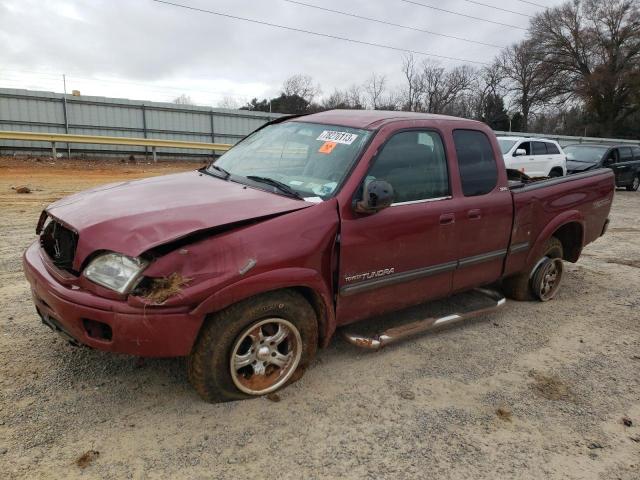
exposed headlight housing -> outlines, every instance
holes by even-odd
[[[122,294],[128,293],[136,285],[148,263],[147,261],[139,258],[133,258],[117,253],[105,253],[93,259],[84,271],[84,276],[88,279],[97,284]]]

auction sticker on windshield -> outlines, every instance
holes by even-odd
[[[335,142],[330,142],[328,141],[323,144],[322,145],[318,151],[319,153],[330,154],[334,149],[337,145],[337,143]]]
[[[332,142],[350,145],[357,139],[358,135],[347,132],[324,130],[317,139],[319,141]]]

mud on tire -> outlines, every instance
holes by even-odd
[[[285,354],[290,356],[292,362],[298,358],[298,362],[288,364],[286,374],[281,377],[282,384],[276,385],[276,390],[299,379],[312,360],[317,350],[318,340],[318,324],[314,310],[303,296],[292,290],[282,290],[267,293],[242,301],[212,315],[205,321],[188,361],[188,375],[191,383],[202,398],[211,402],[221,402],[243,399],[262,394],[258,392],[269,388],[263,384],[250,394],[240,388],[251,391],[244,383],[244,375],[251,376],[254,368],[249,361],[256,363],[256,346],[264,350],[265,365],[271,359],[270,355],[285,358]],[[258,338],[266,340],[274,337],[282,325],[289,334],[281,343],[292,342],[281,352],[275,349],[280,347],[274,342],[267,342],[263,347]],[[248,356],[254,356],[243,363],[248,363],[233,374],[231,370],[242,363],[233,363]],[[274,375],[279,367],[272,366],[270,375]],[[293,352],[294,347],[299,348],[299,352]],[[276,323],[265,321],[272,318]],[[253,339],[257,345],[251,345]],[[264,330],[271,327],[272,331]],[[292,351],[287,353],[286,348]],[[249,372],[244,374],[243,369]]]
[[[531,280],[534,275],[534,271],[529,270],[510,277],[503,280],[502,285],[503,292],[508,298],[520,301],[524,301],[537,300],[531,285]],[[555,237],[551,237],[547,242],[543,250],[543,254],[541,258],[545,257],[552,258],[563,258],[563,250],[562,243]],[[537,263],[534,268],[538,267]]]

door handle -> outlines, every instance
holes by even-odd
[[[440,226],[441,225],[445,225],[454,224],[455,222],[455,214],[451,213],[446,213],[448,214],[442,214],[439,219]]]
[[[467,216],[468,218],[473,220],[476,219],[480,219],[482,215],[482,213],[480,209],[472,209],[467,212]]]

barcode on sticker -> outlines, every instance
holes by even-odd
[[[346,132],[324,130],[316,140],[328,142],[327,141],[344,144],[350,145],[357,139],[358,135]]]

